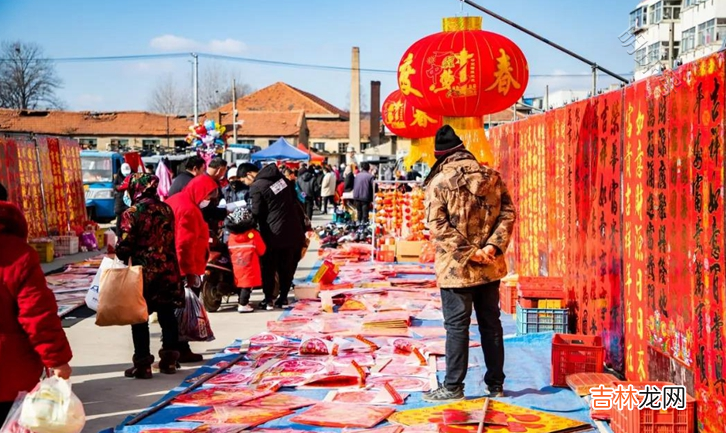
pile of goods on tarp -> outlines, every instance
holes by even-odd
[[[104,255],[100,255],[81,262],[66,266],[63,272],[51,274],[46,276],[47,285],[54,293],[58,306],[58,314],[62,317],[79,307],[83,306],[90,287],[103,259]]]
[[[326,299],[299,301],[278,320],[267,322],[267,331],[244,342],[239,341],[226,348],[222,354],[187,380],[188,384],[207,379],[203,387],[172,396],[172,406],[154,415],[156,420],[167,419],[168,424],[152,424],[121,429],[127,433],[164,430],[185,431],[236,431],[258,427],[254,432],[295,432],[313,427],[371,429],[387,421],[397,424],[375,429],[380,433],[423,432],[446,431],[456,420],[457,431],[476,431],[478,422],[461,422],[460,417],[477,420],[477,409],[482,416],[482,399],[419,409],[421,394],[437,386],[437,372],[446,368],[438,357],[445,353],[445,330],[442,324],[441,299],[432,274],[416,276],[405,284],[400,284],[408,273],[425,274],[428,266],[387,266],[377,271],[381,274],[380,282],[350,283],[351,276],[368,272],[369,267],[353,264],[337,265],[337,284],[320,293],[329,293],[333,305],[328,308]],[[527,427],[544,427],[546,417],[558,419],[560,426],[572,429],[588,424],[502,403],[491,402],[491,410],[485,410],[486,419],[508,431],[529,431]],[[534,429],[540,433],[560,430]],[[470,347],[480,346],[478,342],[471,341]],[[481,367],[476,362],[470,368]]]
[[[372,229],[367,225],[350,222],[344,224],[332,222],[325,226],[319,227],[314,230],[315,235],[318,239],[323,249],[333,249],[342,244],[351,243],[365,243],[370,244],[372,240]]]

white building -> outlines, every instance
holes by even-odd
[[[635,80],[659,73],[663,68],[670,68],[678,61],[686,63],[720,50],[726,27],[726,0],[642,0],[630,14],[629,29],[619,38],[635,57]]]

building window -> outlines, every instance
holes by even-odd
[[[680,4],[668,5],[663,6],[663,20],[676,20],[680,19],[680,13],[681,9]]]
[[[348,150],[348,142],[339,142],[338,145],[338,153],[342,154],[346,154]]]
[[[726,39],[726,18],[717,18],[716,32],[715,36],[717,41],[721,41],[725,39]]]
[[[237,142],[237,144],[248,145],[254,145],[255,143],[255,141],[251,139],[238,139]]]
[[[314,142],[312,147],[313,147],[314,150],[321,151],[325,151],[325,143],[323,142]]]
[[[707,45],[711,44],[712,42],[716,41],[716,20],[712,19],[698,26],[698,46]]]
[[[647,56],[647,51],[645,47],[636,51],[634,56],[636,64],[638,67],[642,67],[646,66]]]
[[[275,139],[271,139],[273,140],[268,140],[268,146],[270,146],[277,142],[277,140]]]
[[[96,149],[97,147],[97,139],[93,138],[79,138],[79,143],[83,149]]]
[[[129,144],[129,140],[127,139],[111,139],[110,141],[110,145],[111,149],[115,149],[115,150],[128,148]]]
[[[156,147],[160,145],[160,140],[158,139],[143,139],[142,142],[142,148],[143,150],[152,151],[156,149]]]
[[[654,64],[658,62],[659,60],[660,42],[656,42],[656,43],[649,45],[647,49],[647,65],[649,66]]]
[[[649,16],[650,25],[651,24],[658,24],[662,19],[662,1],[659,1],[650,7]]]
[[[682,33],[682,52],[687,52],[694,49],[695,47],[696,27],[691,28],[686,30]]]
[[[363,151],[372,148],[371,143],[369,142],[361,142],[361,151]]]
[[[647,11],[647,7],[642,7],[644,8],[639,8],[634,11],[630,13],[630,28],[637,29],[643,27],[647,24],[647,13],[644,13],[644,11]]]

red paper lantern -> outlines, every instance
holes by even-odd
[[[389,130],[398,136],[405,138],[417,139],[435,136],[436,132],[443,124],[443,117],[439,115],[430,115],[414,106],[414,104],[403,95],[400,90],[396,90],[389,95],[383,103],[382,110],[383,123]]]
[[[514,105],[523,95],[528,83],[529,73],[527,61],[520,48],[509,39],[501,35],[481,30],[481,17],[444,18],[444,31],[427,36],[414,43],[404,54],[398,67],[398,81],[401,92],[417,107],[429,113],[452,117],[477,117],[502,111]]]

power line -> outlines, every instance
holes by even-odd
[[[198,57],[203,58],[234,62],[303,69],[325,70],[350,73],[353,68],[349,67],[317,64],[302,63],[260,59],[204,53],[198,53]],[[37,61],[47,61],[57,63],[84,63],[107,62],[129,61],[142,60],[157,60],[183,58],[188,58],[191,53],[169,53],[167,54],[129,55],[115,56],[96,56],[48,58],[34,59]],[[530,74],[530,78],[567,78],[592,77],[592,73],[572,73],[568,74]],[[397,74],[396,70],[368,68],[359,68],[358,72],[384,74]],[[14,61],[15,59],[0,58],[0,62],[5,62]],[[633,76],[632,72],[619,74],[626,76]]]

